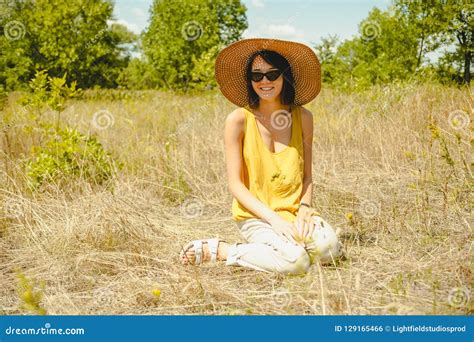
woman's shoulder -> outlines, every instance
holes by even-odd
[[[300,120],[303,133],[303,136],[310,135],[312,136],[313,132],[312,133],[313,121],[313,116],[312,112],[302,106],[299,106],[301,115],[300,114],[301,119]]]
[[[243,123],[245,120],[245,108],[241,107],[237,108],[228,114],[226,120],[231,121],[235,123]]]
[[[227,125],[232,128],[233,131],[242,131],[244,130],[245,122],[245,109],[241,107],[237,108],[227,115],[226,120],[226,125]]]
[[[301,105],[297,106],[297,107],[299,110],[302,124],[304,125],[302,126],[308,125],[312,125],[313,119],[313,115],[311,111]]]
[[[298,109],[301,113],[302,116],[307,116],[305,117],[312,116],[312,112],[310,111],[306,108],[301,105],[297,105],[296,104],[295,109]]]

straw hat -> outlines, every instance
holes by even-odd
[[[216,59],[215,68],[215,76],[218,84],[223,95],[233,103],[240,107],[248,106],[249,102],[247,91],[246,72],[246,67],[249,57],[255,52],[261,50],[272,50],[279,53],[287,59],[291,67],[295,82],[295,105],[301,105],[306,104],[315,98],[319,93],[321,86],[321,70],[319,61],[315,53],[309,46],[296,42],[266,38],[253,38],[249,39],[245,39],[232,43],[220,51]]]

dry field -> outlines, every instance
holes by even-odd
[[[219,264],[215,267],[184,267],[178,263],[179,248],[189,240],[218,236],[232,243],[241,239],[231,216],[232,197],[227,187],[223,133],[225,116],[235,108],[216,92],[186,96],[163,92],[88,92],[82,98],[69,101],[61,115],[63,125],[73,126],[83,133],[94,133],[103,145],[123,166],[114,178],[104,185],[93,184],[81,178],[51,182],[35,192],[28,190],[22,161],[27,158],[36,139],[34,131],[25,130],[28,109],[18,103],[18,94],[11,94],[2,114],[11,124],[2,126],[0,169],[0,314],[6,315],[45,312],[49,314],[204,314],[208,315],[285,314],[472,314],[473,256],[473,136],[473,87],[461,89],[432,85],[394,85],[359,93],[347,94],[325,88],[317,99],[306,106],[314,114],[313,201],[316,208],[340,233],[346,256],[334,266],[314,265],[306,276],[282,276]],[[55,112],[45,111],[43,118],[55,118]]]

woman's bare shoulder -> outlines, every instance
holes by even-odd
[[[307,118],[312,116],[312,112],[305,108],[306,107],[300,106],[299,106],[301,110],[302,115],[303,117],[307,117]]]
[[[301,110],[301,122],[302,120],[303,127],[308,126],[312,126],[313,124],[313,116],[312,112],[302,106],[300,106]]]
[[[226,125],[227,125],[232,128],[232,131],[237,132],[244,132],[245,116],[244,108],[238,108],[233,111],[227,115],[226,120]]]

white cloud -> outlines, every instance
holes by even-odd
[[[297,32],[296,28],[293,26],[289,24],[269,24],[266,29],[270,35],[277,35],[294,36]]]
[[[131,11],[132,14],[139,17],[146,17],[144,18],[148,17],[148,15],[143,9],[137,8],[133,8]]]
[[[283,39],[300,41],[304,40],[305,35],[303,31],[298,29],[292,25],[287,23],[280,24],[276,23],[272,23],[270,24],[264,24],[259,26],[258,29],[248,29],[244,31],[243,36],[245,38],[251,38],[255,37],[270,38]]]
[[[110,20],[106,22],[110,25],[113,23],[121,24],[122,25],[126,27],[126,28],[134,33],[138,34],[142,31],[141,30],[136,24],[132,23],[129,22],[125,20],[120,19],[118,20]]]
[[[254,7],[259,8],[264,8],[265,5],[264,4],[263,0],[252,0],[251,2]]]

